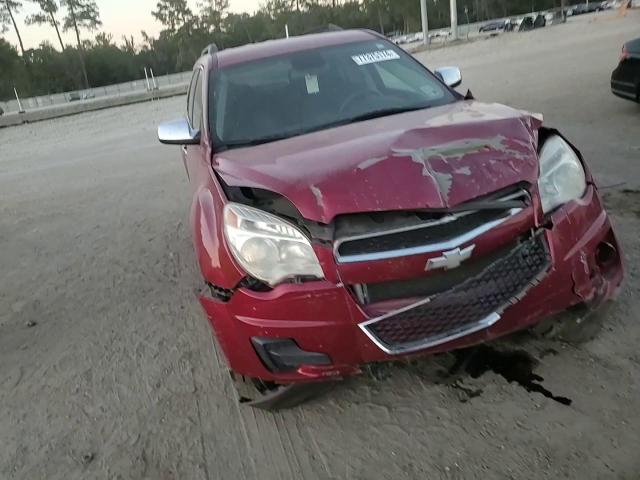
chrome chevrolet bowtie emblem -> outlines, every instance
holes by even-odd
[[[444,269],[446,270],[456,268],[460,266],[462,262],[470,258],[475,245],[471,245],[463,249],[457,248],[452,250],[443,252],[441,257],[432,258],[428,260],[425,269],[426,271],[438,269]]]

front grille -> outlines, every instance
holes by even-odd
[[[468,334],[486,327],[495,322],[504,308],[521,298],[529,288],[537,283],[550,264],[550,258],[543,239],[538,235],[521,243],[506,255],[490,265],[482,272],[451,289],[428,298],[405,309],[365,322],[360,325],[370,338],[384,350],[389,353],[402,353],[432,346]]]
[[[473,277],[477,276],[493,263],[509,254],[521,240],[518,239],[487,254],[477,257],[473,257],[456,268],[448,270],[441,270],[435,273],[413,278],[352,285],[353,290],[363,292],[360,296],[356,295],[362,305],[374,304],[390,300],[416,298],[423,299],[451,289]]]
[[[339,256],[343,257],[389,251],[414,248],[422,245],[440,242],[444,241],[497,219],[508,216],[509,210],[485,210],[472,212],[462,217],[451,216],[449,221],[441,221],[434,225],[428,224],[421,228],[407,231],[402,231],[384,235],[356,239],[342,243],[338,249]]]
[[[385,259],[451,249],[471,240],[501,223],[526,208],[528,204],[529,196],[527,191],[519,187],[489,199],[472,201],[459,207],[454,211],[444,212],[431,212],[432,219],[421,220],[426,213],[411,215],[406,212],[400,212],[396,220],[391,213],[387,213],[382,223],[388,227],[382,229],[375,227],[378,218],[374,216],[370,219],[360,216],[338,218],[336,225],[336,240],[334,244],[334,253],[338,263],[346,263]]]

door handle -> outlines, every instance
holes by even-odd
[[[187,147],[186,145],[182,145],[181,148],[184,155],[188,154],[187,153]]]

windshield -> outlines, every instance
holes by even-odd
[[[224,68],[211,76],[209,121],[217,149],[231,148],[268,142],[353,122],[401,112],[441,105],[455,100],[455,96],[433,76],[403,51],[384,40],[374,40],[298,52]]]

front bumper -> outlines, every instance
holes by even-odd
[[[206,297],[199,297],[231,369],[238,374],[283,383],[345,376],[357,372],[360,365],[370,362],[391,360],[452,350],[487,341],[530,326],[547,317],[577,304],[585,304],[595,307],[610,297],[621,283],[623,275],[620,250],[609,220],[594,187],[590,185],[582,200],[571,202],[553,213],[545,227],[538,230],[548,248],[549,264],[540,280],[501,311],[499,317],[482,329],[409,353],[390,354],[374,342],[359,325],[371,319],[342,283],[329,280],[299,284],[283,284],[268,292],[257,292],[242,288],[236,290],[227,303]],[[268,338],[291,338],[303,351],[323,353],[331,360],[330,365],[303,365],[298,369],[285,372],[271,372],[260,359],[251,341],[253,337]]]

